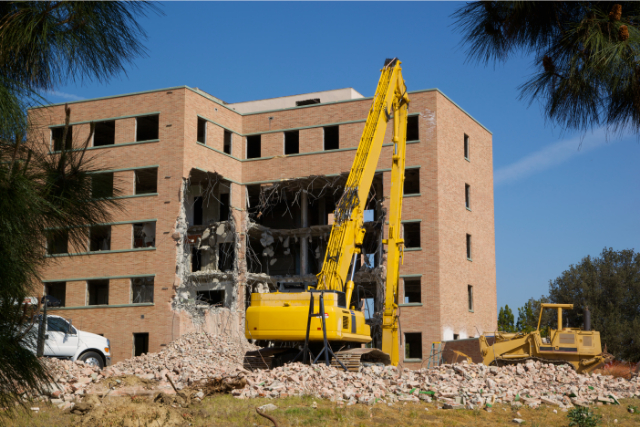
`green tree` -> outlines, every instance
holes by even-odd
[[[591,313],[592,329],[599,331],[602,343],[607,346],[607,350],[618,358],[632,362],[640,362],[640,254],[630,250],[615,251],[606,247],[598,257],[586,257],[577,265],[573,265],[550,283],[549,300],[554,303],[574,303],[574,310],[566,310],[563,314],[570,326],[576,327],[583,324],[584,308],[588,307]]]
[[[515,332],[514,321],[514,316],[512,311],[507,304],[505,307],[500,309],[498,317],[498,330],[506,332]]]
[[[538,328],[538,323],[541,310],[541,304],[549,302],[547,297],[541,296],[539,299],[531,298],[527,301],[523,307],[518,308],[518,319],[516,325],[516,330],[526,333],[532,332]],[[547,336],[549,327],[551,324],[554,315],[552,311],[547,309],[542,314],[542,319],[540,323],[541,332],[543,336]]]
[[[28,348],[24,338],[25,330],[29,328],[31,314],[22,303],[27,295],[40,295],[39,271],[46,262],[46,240],[52,229],[66,231],[71,244],[78,246],[86,244],[86,226],[109,221],[110,213],[119,206],[113,199],[92,200],[90,173],[94,171],[92,160],[84,150],[64,151],[57,156],[46,152],[44,141],[30,140],[26,108],[39,99],[38,93],[52,89],[61,82],[77,79],[95,79],[103,81],[124,69],[125,65],[144,52],[139,40],[145,36],[136,20],[155,6],[137,2],[80,2],[44,1],[40,2],[0,2],[0,406],[11,409],[19,399],[20,391],[37,391],[48,378],[46,369]],[[72,112],[65,107],[67,126]],[[89,139],[75,143],[86,148]]]
[[[463,34],[469,60],[487,63],[505,62],[514,55],[525,54],[534,56],[534,71],[529,80],[520,86],[521,98],[531,102],[537,100],[543,103],[545,112],[549,119],[569,129],[587,130],[602,126],[619,131],[629,129],[637,133],[640,129],[640,64],[637,57],[640,52],[640,2],[582,1],[578,2],[496,1],[476,1],[460,7],[454,14],[456,28]]]

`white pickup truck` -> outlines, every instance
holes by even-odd
[[[69,359],[73,361],[80,360],[90,365],[102,368],[111,364],[110,341],[102,336],[76,329],[70,321],[59,316],[53,315],[47,315],[47,323],[45,333],[44,356],[65,359]],[[34,353],[37,347],[36,343],[41,315],[35,317],[35,324],[29,334],[30,347]]]

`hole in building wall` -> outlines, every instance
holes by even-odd
[[[133,333],[133,356],[136,357],[148,353],[149,347],[149,333]]]
[[[111,249],[111,225],[104,225],[102,226],[93,226],[89,228],[89,251],[107,251]]]
[[[404,195],[416,194],[420,194],[420,168],[406,168],[405,171],[405,178],[403,190]]]
[[[191,170],[189,184],[187,192],[185,196],[187,216],[187,220],[190,226],[206,226],[215,222],[230,220],[230,199],[231,183],[217,174],[195,170]]]
[[[104,279],[102,280],[91,280],[87,282],[87,305],[109,305],[109,279]]]
[[[207,304],[211,306],[224,306],[225,300],[225,290],[204,290],[202,291],[196,291],[196,299],[201,302]]]
[[[421,296],[421,281],[418,277],[418,279],[404,279],[404,303],[422,303]]]
[[[156,221],[150,222],[137,223],[133,224],[133,248],[155,247],[156,239]]]
[[[299,130],[284,132],[284,154],[286,155],[299,153]]]
[[[206,144],[207,128],[207,121],[199,117],[197,119],[197,141],[203,144]]]
[[[405,333],[405,359],[422,359],[422,333]]]
[[[91,179],[92,197],[96,199],[103,198],[113,197],[114,193],[114,173],[110,172],[100,173],[92,174]]]
[[[154,303],[154,278],[152,275],[151,277],[131,278],[131,303]]]
[[[324,150],[334,150],[340,148],[339,137],[339,126],[330,126],[328,127],[324,127]]]
[[[68,254],[68,244],[69,236],[67,230],[53,230],[48,232],[47,241],[47,251],[49,255],[62,254]]]
[[[47,297],[46,299],[48,307],[65,307],[66,299],[66,282],[50,282],[45,284],[45,292]]]
[[[318,98],[313,98],[315,99],[311,99],[296,101],[296,106],[302,106],[309,105],[318,104],[320,103],[320,99]]]
[[[56,127],[51,129],[51,135],[52,141],[53,151],[61,151],[63,148],[64,127]],[[72,149],[72,142],[73,126],[68,126],[68,129],[64,146],[65,149]]]
[[[155,140],[159,139],[159,115],[152,115],[150,116],[136,117],[136,141],[144,141]]]
[[[261,135],[253,135],[251,136],[247,136],[247,151],[246,158],[248,159],[257,158],[261,157]]]
[[[218,270],[224,272],[233,271],[235,266],[235,245],[234,241],[229,243],[220,243],[218,246]]]
[[[419,132],[419,115],[414,115],[412,116],[408,116],[407,121],[407,126],[406,141],[416,141],[420,139]]]
[[[94,135],[93,144],[94,147],[111,145],[115,145],[115,120],[111,121],[107,121],[99,122],[95,123]]]
[[[403,223],[404,238],[405,248],[420,248],[421,243],[420,234],[420,222]]]
[[[224,153],[228,154],[232,154],[232,132],[228,131],[229,130],[224,130],[224,134],[223,149]]]
[[[157,193],[157,186],[158,168],[146,168],[144,169],[139,169],[135,170],[135,185],[134,194],[137,195],[148,194],[152,194]]]

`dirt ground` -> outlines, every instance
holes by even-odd
[[[268,413],[282,426],[417,426],[514,426],[513,419],[518,418],[525,420],[527,426],[569,426],[568,414],[559,409],[543,405],[538,409],[520,408],[520,416],[510,406],[497,405],[489,412],[482,410],[448,410],[438,409],[435,403],[396,403],[390,406],[381,402],[372,406],[358,404],[350,406],[338,405],[329,401],[310,398],[262,399],[242,400],[226,395],[210,396],[201,401],[192,401],[185,409],[161,399],[153,403],[153,397],[130,397],[106,398],[102,404],[89,410],[83,415],[69,413],[43,403],[30,405],[40,411],[18,411],[13,418],[6,418],[6,414],[0,417],[0,425],[45,427],[54,426],[85,426],[90,427],[115,426],[130,427],[147,426],[151,427],[204,426],[272,426],[272,422],[258,415],[254,408],[267,404],[274,404],[279,408]],[[620,405],[594,407],[595,411],[602,416],[601,426],[640,426],[640,413],[628,413],[628,405],[639,406],[638,400],[622,400]]]

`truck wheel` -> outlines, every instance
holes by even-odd
[[[104,368],[104,363],[102,358],[99,354],[95,352],[90,351],[81,355],[81,356],[77,359],[82,361],[91,366],[98,367],[101,369]]]

